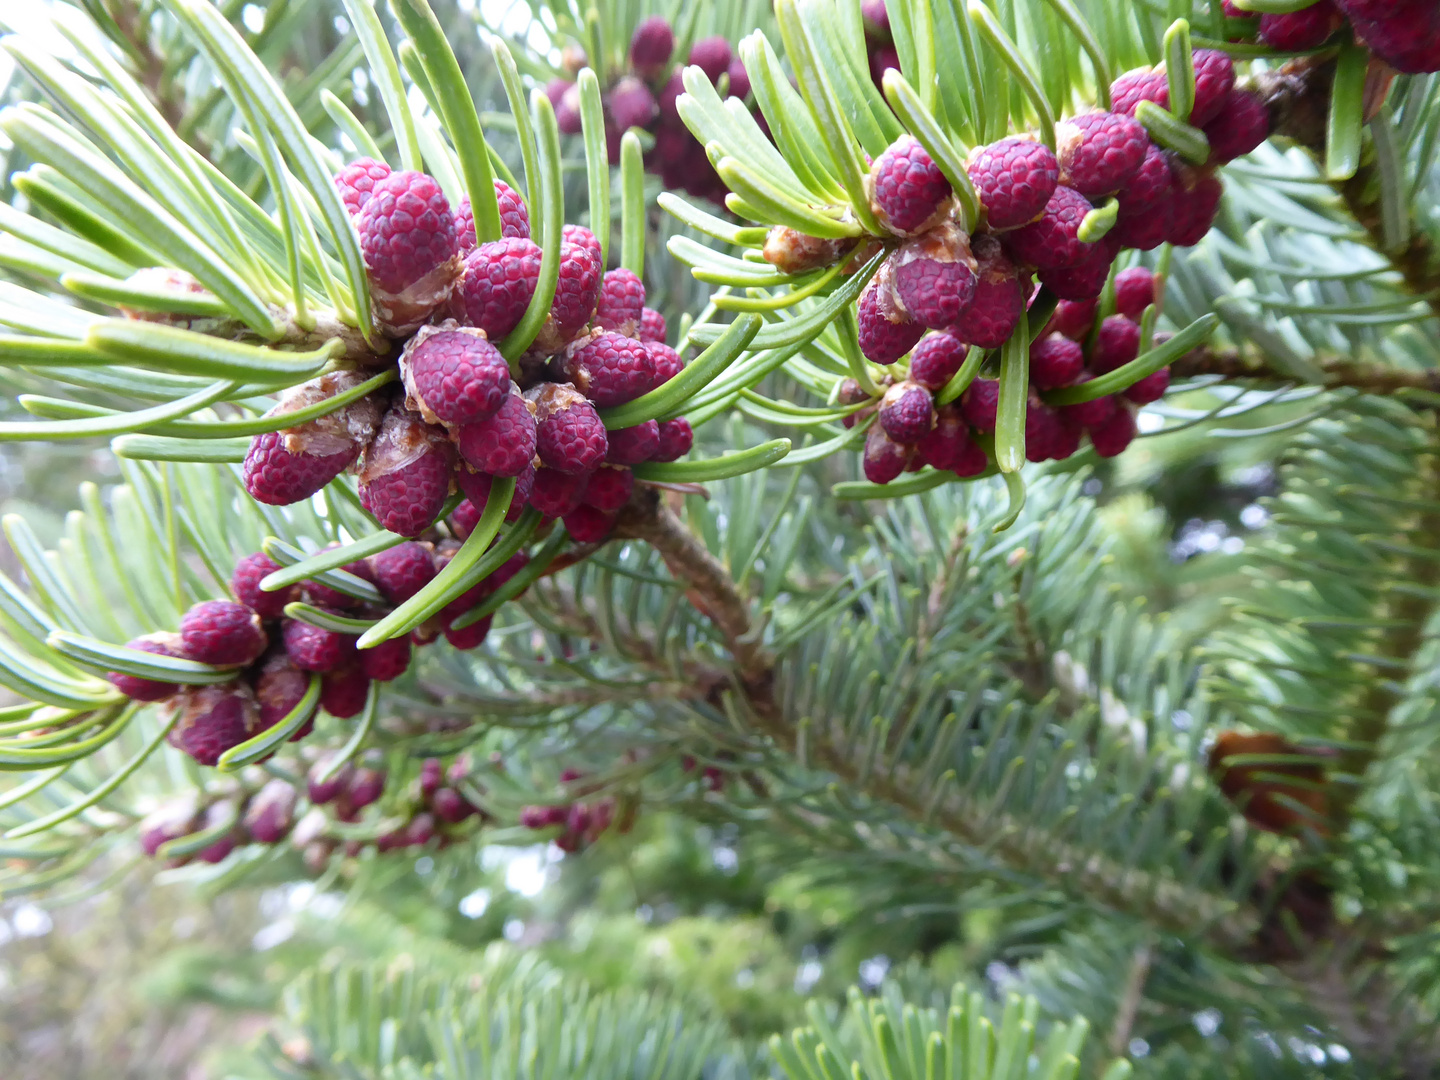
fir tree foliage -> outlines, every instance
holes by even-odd
[[[525,824],[526,809],[606,806],[613,852],[638,814],[727,823],[811,889],[846,888],[863,919],[1002,912],[1001,1000],[979,993],[984,966],[953,991],[905,981],[809,1007],[806,1025],[755,1048],[703,1007],[648,987],[596,988],[562,970],[505,954],[455,978],[379,963],[319,967],[297,981],[259,1058],[272,1076],[478,1077],[1106,1077],[1192,1075],[1426,1075],[1436,1064],[1435,644],[1437,327],[1440,76],[1386,72],[1348,32],[1299,57],[1245,42],[1253,23],[1188,0],[890,0],[896,68],[872,80],[859,0],[670,5],[614,0],[486,5],[91,0],[52,8],[54,35],[2,39],[17,68],[0,125],[8,144],[0,227],[0,365],[25,418],[0,421],[0,441],[111,446],[123,483],[83,486],[57,537],[12,514],[2,524],[19,572],[0,579],[0,771],[2,894],[70,901],[139,862],[139,823],[155,806],[181,804],[204,825],[161,844],[159,856],[183,862],[227,839],[265,784],[303,786],[307,768],[384,767],[390,780],[365,815],[322,820],[326,866],[306,866],[289,846],[259,843],[166,873],[205,890],[316,873],[372,884],[387,872],[383,843],[413,815],[427,757],[456,761],[457,790],[483,811],[449,832],[434,860],[459,876],[479,846],[569,838],[569,823]],[[501,520],[509,492],[492,499],[463,574],[439,575],[391,615],[365,620],[293,603],[287,617],[381,642],[410,633],[522,549],[531,567],[471,618],[499,615],[483,651],[435,648],[346,722],[325,715],[300,750],[285,740],[317,717],[318,681],[291,714],[204,768],[164,746],[176,715],[123,698],[103,676],[112,671],[194,687],[227,682],[234,670],[125,648],[227,590],[236,559],[262,549],[283,568],[270,584],[313,581],[366,601],[379,594],[342,567],[405,539],[377,528],[348,475],[288,508],[255,503],[239,479],[249,438],[296,422],[268,412],[286,388],[387,355],[358,238],[330,176],[359,154],[433,175],[453,205],[468,195],[481,241],[500,236],[493,177],[522,193],[543,257],[535,301],[500,351],[518,362],[544,322],[566,221],[588,223],[611,262],[642,275],[692,359],[672,382],[601,415],[610,430],[686,415],[698,433],[690,460],[636,466],[637,492],[602,545]],[[1118,392],[1168,364],[1176,384],[1142,413],[1135,459],[1264,448],[1278,488],[1215,608],[1149,609],[1131,594],[1118,504],[1096,498],[1118,474],[1090,453],[1024,469],[1024,412],[1003,414],[979,480],[926,468],[883,486],[854,478],[868,423],[839,393],[890,374],[861,356],[852,308],[887,251],[785,274],[762,255],[775,228],[843,242],[881,235],[866,187],[867,160],[912,133],[946,174],[969,225],[979,211],[963,165],[971,148],[1023,131],[1053,144],[1055,120],[1100,103],[1118,73],[1164,61],[1172,101],[1194,100],[1190,45],[1230,51],[1268,105],[1273,139],[1223,169],[1226,195],[1216,227],[1199,246],[1126,257],[1158,273],[1138,358],[1103,378]],[[606,132],[604,93],[626,70],[629,36],[651,14],[672,16],[678,61],[703,36],[726,36],[744,63],[760,118],[689,66],[677,110],[730,192],[723,207],[667,190],[644,170],[649,134]],[[974,356],[944,393],[953,401],[982,369],[1014,379],[1044,321],[1038,308],[1009,344]],[[1182,107],[1144,112],[1151,137],[1183,156],[1205,141]],[[546,83],[573,76],[583,130],[562,138]],[[399,378],[382,365],[357,389],[313,408],[321,416]],[[1248,0],[1240,11],[1290,11],[1306,5]]]

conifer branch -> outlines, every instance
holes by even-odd
[[[1349,388],[1372,394],[1389,395],[1417,390],[1440,393],[1440,369],[1428,370],[1401,369],[1389,365],[1358,362],[1345,357],[1320,355],[1311,361],[1328,376],[1324,385],[1333,388]],[[1172,378],[1183,378],[1220,375],[1224,380],[1252,380],[1276,383],[1295,383],[1295,377],[1276,368],[1255,348],[1217,348],[1201,346],[1182,357],[1171,366]]]
[[[1408,673],[1413,667],[1416,657],[1426,640],[1425,629],[1435,611],[1434,590],[1440,582],[1440,567],[1430,551],[1416,550],[1414,554],[1400,557],[1393,578],[1416,587],[1412,590],[1393,590],[1378,615],[1382,626],[1376,648],[1377,654],[1403,664]],[[1354,799],[1363,788],[1363,777],[1377,758],[1389,724],[1390,712],[1404,694],[1404,679],[1393,680],[1376,678],[1368,680],[1364,695],[1355,710],[1347,732],[1348,743],[1339,760],[1340,768],[1358,782],[1334,785],[1336,826],[1342,826]],[[1431,445],[1417,466],[1420,489],[1415,496],[1420,502],[1440,499],[1440,459],[1434,449],[1433,424]],[[1440,509],[1419,510],[1406,536],[1440,537]]]
[[[950,789],[937,799],[919,771],[899,761],[866,767],[826,723],[814,724],[807,749],[810,758],[842,781],[850,790],[891,806],[921,826],[938,826],[1007,868],[1042,878],[1073,894],[1147,919],[1167,932],[1202,937],[1213,946],[1232,952],[1243,949],[1261,924],[1257,912],[1245,905],[1202,893],[1171,878],[1124,865],[1034,829],[1008,814],[995,812]],[[635,497],[621,516],[622,535],[644,540],[658,550],[673,572],[689,585],[687,596],[719,628],[736,658],[744,702],[757,727],[787,755],[798,756],[801,726],[775,694],[775,661],[754,642],[748,603],[722,565],[652,491]]]

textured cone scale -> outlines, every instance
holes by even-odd
[[[900,137],[875,159],[869,175],[873,211],[884,226],[901,236],[914,235],[935,225],[948,209],[952,191],[949,183],[919,141],[907,134]]]
[[[150,702],[163,700],[180,692],[179,684],[158,681],[118,672],[109,672],[105,678],[128,698],[138,701]],[[154,655],[181,658],[186,656],[180,635],[169,632],[157,632],[129,641],[125,647]]]
[[[529,496],[529,504],[547,518],[561,518],[580,506],[589,480],[589,474],[568,473],[549,468],[542,468],[536,471],[536,477]]]
[[[310,676],[294,664],[286,653],[280,652],[269,657],[264,661],[254,685],[256,699],[258,704],[261,730],[269,729],[289,715],[300,703],[308,689]]]
[[[658,105],[654,95],[644,82],[632,76],[628,76],[619,80],[609,94],[608,105],[616,129],[622,133],[633,127],[645,127],[651,124],[658,114]]]
[[[904,472],[910,460],[912,448],[892,440],[877,423],[867,434],[863,456],[863,471],[868,481],[877,484],[888,484]]]
[[[862,353],[873,362],[884,365],[893,363],[909,352],[925,333],[925,326],[910,319],[894,302],[888,261],[863,292],[859,302],[857,314],[859,343]]]
[[[900,63],[898,52],[893,46],[887,44],[873,51],[870,57],[870,67],[872,79],[878,89],[883,89],[883,78],[885,71],[892,69],[900,71]]]
[[[1041,270],[1056,269],[1072,265],[1081,260],[1089,248],[1078,239],[1078,230],[1083,220],[1093,207],[1083,195],[1070,187],[1059,186],[1039,220],[1005,234],[1004,243],[1011,256],[1021,262]]]
[[[519,195],[502,180],[495,177],[493,184],[501,221],[501,238],[531,238],[531,225],[524,202]],[[476,249],[478,243],[471,203],[468,196],[463,196],[454,213],[459,254],[463,257],[467,256]]]
[[[940,333],[928,335],[920,341],[911,353],[909,379],[934,391],[943,388],[958,371],[967,356],[967,347],[951,334]]]
[[[261,729],[258,706],[251,688],[238,681],[225,684],[187,687],[174,701],[178,716],[167,736],[167,741],[202,765],[214,766],[224,752],[258,734]]]
[[[960,477],[974,476],[984,471],[988,464],[985,453],[971,438],[970,430],[957,403],[953,403],[939,408],[934,428],[916,443],[916,453],[924,463],[938,470],[954,471]]]
[[[567,241],[561,247],[559,278],[550,313],[533,348],[546,353],[557,352],[572,340],[590,321],[594,313],[602,285],[602,273],[600,261],[587,246]]]
[[[396,334],[415,328],[449,297],[460,273],[459,247],[455,222],[448,203],[435,180],[423,173],[402,170],[377,183],[356,220],[362,252],[371,283],[374,308],[386,330]]]
[[[786,226],[775,226],[769,232],[762,252],[765,260],[783,273],[798,274],[832,265],[856,243],[851,240],[818,238],[809,236]]]
[[[1099,296],[1105,286],[1115,256],[1119,250],[1119,240],[1111,234],[1096,243],[1086,246],[1090,249],[1083,258],[1070,266],[1040,272],[1039,279],[1052,292],[1061,299],[1073,301],[1084,301]]]
[[[994,432],[996,426],[999,395],[999,380],[977,378],[961,397],[961,407],[964,417],[975,431],[986,434]]]
[[[1223,192],[1223,184],[1213,172],[1195,170],[1177,164],[1175,168],[1176,182],[1174,206],[1175,214],[1169,241],[1177,246],[1186,247],[1196,245],[1208,233],[1214,222]]]
[[[252,609],[263,619],[279,619],[283,614],[284,606],[297,598],[299,590],[295,585],[271,592],[262,591],[259,583],[264,577],[281,569],[280,565],[261,552],[256,552],[241,559],[237,563],[231,579],[231,590],[238,601]]]
[[[569,384],[544,383],[528,392],[526,397],[533,407],[537,428],[536,449],[541,462],[551,469],[569,473],[590,472],[604,461],[608,448],[606,432],[594,405]]]
[[[392,171],[388,165],[367,157],[358,159],[344,166],[332,179],[349,214],[353,218],[359,214],[370,197],[376,185],[388,178]]]
[[[1084,428],[1100,427],[1112,416],[1118,406],[1114,396],[1106,396],[1087,402],[1061,407],[1060,412],[1066,421]],[[1094,376],[1086,374],[1077,383],[1089,382]]]
[[[583,248],[589,253],[595,264],[603,270],[604,262],[601,246],[597,238],[591,230],[583,226],[572,224],[568,224],[562,227],[562,240],[567,243],[575,244]]]
[[[436,573],[433,556],[426,545],[412,541],[406,541],[370,557],[370,566],[377,586],[389,602],[397,605],[406,601],[432,580]]]
[[[384,771],[371,768],[359,768],[351,775],[343,793],[345,800],[351,809],[359,810],[378,801],[384,790],[386,775]]]
[[[582,500],[583,504],[609,514],[616,512],[628,502],[634,487],[634,474],[627,468],[604,465],[591,474]]]
[[[1124,73],[1112,82],[1110,89],[1112,111],[1132,118],[1140,102],[1149,101],[1168,109],[1169,101],[1168,80],[1163,72],[1144,68]]]
[[[715,36],[696,41],[691,48],[688,63],[701,68],[712,83],[717,83],[722,75],[728,70],[733,58],[732,50],[728,40],[720,36]]]
[[[1170,240],[1174,231],[1176,215],[1174,204],[1175,200],[1170,200],[1155,207],[1129,213],[1122,210],[1111,234],[1122,247],[1139,251],[1151,251]]]
[[[727,70],[729,77],[729,89],[728,96],[743,100],[749,97],[752,89],[750,77],[743,61],[739,56],[732,60]]]
[[[633,427],[609,431],[607,435],[608,449],[606,460],[612,464],[630,466],[650,460],[659,448],[659,423],[653,419]]]
[[[1080,344],[1057,333],[1053,333],[1032,343],[1029,354],[1029,374],[1032,385],[1042,390],[1053,389],[1069,385],[1080,375],[1084,367],[1084,355]]]
[[[1150,404],[1161,399],[1168,390],[1170,379],[1170,372],[1168,367],[1159,370],[1133,384],[1123,392],[1123,397],[1130,402],[1140,405]]]
[[[1340,26],[1342,19],[1330,0],[1317,0],[1308,7],[1295,12],[1262,14],[1259,23],[1259,38],[1266,44],[1279,51],[1296,52],[1313,50],[1323,45]]]
[[[643,79],[652,80],[664,75],[668,67],[673,53],[675,42],[674,34],[669,21],[662,16],[656,15],[642,20],[635,30],[630,43],[629,56],[631,68]]]
[[[967,235],[952,222],[945,222],[926,234],[901,246],[890,258],[890,274],[895,296],[901,308],[917,322],[932,329],[941,329],[956,322],[973,301],[977,282],[978,263],[971,252]]]
[[[1414,17],[1427,5],[1428,0],[1336,0],[1337,5],[1349,19],[1365,19],[1384,20],[1403,16]]]
[[[1041,462],[1049,459],[1055,454],[1059,441],[1063,438],[1058,412],[1032,396],[1027,404],[1025,425],[1026,459],[1031,462]]]
[[[478,812],[476,807],[469,803],[459,792],[452,788],[446,787],[436,791],[431,798],[430,807],[435,816],[447,824],[458,824]]]
[[[1202,126],[1215,118],[1222,110],[1235,82],[1233,61],[1225,52],[1209,49],[1193,50],[1192,59],[1196,79],[1195,98],[1190,120],[1191,125]]]
[[[362,505],[371,512],[381,527],[404,536],[416,536],[437,519],[449,493],[453,470],[451,445],[441,432],[423,422],[420,417],[401,408],[392,408],[386,415],[379,434],[367,453],[364,467],[359,475],[359,495]]]
[[[285,649],[291,661],[302,670],[323,673],[339,669],[351,661],[355,652],[355,637],[324,629],[294,620],[286,620],[282,625],[282,637]]]
[[[400,358],[401,375],[407,394],[406,405],[430,423],[456,427],[492,416],[500,407],[510,389],[510,372],[506,361],[481,331],[447,321],[439,326],[422,327],[407,344]]]
[[[288,834],[293,824],[297,795],[294,785],[283,779],[277,778],[269,781],[251,798],[245,809],[242,822],[250,838],[255,842],[267,844],[277,843]]]
[[[192,606],[181,619],[180,630],[183,650],[188,658],[202,662],[224,666],[242,666],[258,658],[268,644],[259,616],[246,605],[229,601],[205,601]]]
[[[1059,166],[1054,154],[1043,144],[1033,140],[1012,137],[972,151],[967,168],[968,174],[985,209],[987,225],[995,231],[1025,225],[1043,213],[1058,184]]]
[[[1408,74],[1418,74],[1440,71],[1440,7],[1423,3],[1418,3],[1384,16],[1364,17],[1355,14],[1351,20],[1356,34],[1376,55],[1397,71]]]
[[[1138,321],[1146,308],[1155,302],[1155,281],[1153,273],[1147,267],[1131,267],[1118,273],[1115,278],[1115,301],[1117,313]]]
[[[888,12],[885,0],[861,0],[861,10],[867,35],[875,37],[879,40],[888,40],[891,31]]]
[[[1081,426],[1068,420],[1063,413],[1057,410],[1057,422],[1052,430],[1049,460],[1063,460],[1072,456],[1079,450],[1084,432]]]
[[[458,650],[468,650],[476,648],[483,643],[488,634],[492,624],[493,616],[486,616],[476,622],[464,628],[447,628],[444,633],[447,642],[454,648]]]
[[[998,240],[988,234],[973,238],[972,249],[978,265],[975,294],[970,305],[957,322],[948,328],[948,332],[964,343],[988,349],[1000,347],[1011,336],[1025,307],[1030,289],[1029,279],[1009,259]]]
[[[468,499],[477,509],[477,521],[480,510],[488,500],[492,484],[492,476],[461,469],[457,471],[458,484]],[[515,478],[515,491],[505,518],[506,522],[513,523],[520,517],[528,501],[536,473],[534,464],[528,462]]]
[[[655,362],[648,345],[611,331],[603,331],[580,344],[572,345],[568,351],[565,363],[566,375],[575,388],[600,407],[607,408],[626,403],[649,391],[656,383]]]
[[[1096,374],[1105,374],[1134,360],[1139,355],[1140,341],[1140,329],[1137,323],[1123,316],[1108,316],[1100,325],[1090,357],[1089,367]]]
[[[679,374],[684,368],[685,364],[678,352],[662,342],[645,342],[646,349],[654,366],[655,372],[652,389],[665,384]]]
[[[586,504],[578,507],[563,516],[563,523],[568,534],[578,543],[597,543],[603,541],[610,533],[613,527],[615,514]]]
[[[1091,442],[1097,455],[1103,458],[1114,457],[1123,452],[1133,440],[1136,434],[1136,427],[1133,413],[1127,408],[1122,406],[1114,409],[1110,417],[1102,423],[1089,429]]]
[[[461,321],[484,332],[492,342],[499,342],[519,324],[535,292],[543,253],[537,245],[525,238],[511,238],[480,245],[466,257],[452,309]]]
[[[234,806],[228,803],[219,803],[207,808],[201,824],[201,829],[207,831],[230,824],[230,829],[211,844],[198,852],[194,857],[202,862],[213,864],[221,863],[233,852],[239,841],[238,830],[236,826]]]
[[[659,445],[651,460],[659,462],[669,462],[674,461],[688,454],[693,444],[693,431],[688,420],[680,417],[660,422],[659,427]]]
[[[373,648],[359,651],[360,673],[368,680],[387,682],[396,679],[406,671],[410,665],[412,653],[412,644],[407,636],[388,640]]]
[[[934,423],[934,408],[933,399],[929,391],[918,383],[907,380],[889,388],[882,399],[878,414],[878,422],[888,436],[898,443],[913,444],[930,431]]]
[[[438,758],[427,758],[422,764],[419,780],[419,787],[422,798],[429,798],[440,786],[443,776],[443,768]]]
[[[323,675],[319,706],[336,719],[352,719],[363,711],[370,683],[357,662],[336,671]]]
[[[139,824],[139,837],[142,848],[147,856],[154,857],[163,844],[190,834],[197,829],[196,813],[194,803],[188,798],[167,803],[146,816]]]
[[[1057,153],[1062,182],[1091,199],[1114,193],[1127,185],[1140,167],[1150,143],[1144,128],[1131,117],[1112,112],[1092,111],[1056,124]]]
[[[1224,164],[1254,150],[1265,141],[1269,133],[1269,118],[1267,109],[1258,95],[1250,91],[1234,90],[1228,97],[1220,114],[1203,128],[1211,147],[1210,164]]]
[[[288,505],[308,499],[346,469],[356,458],[359,448],[326,455],[288,452],[285,447],[285,435],[280,431],[253,436],[243,467],[243,479],[247,491],[256,501],[272,505]]]
[[[604,274],[595,312],[596,323],[604,329],[619,331],[628,337],[635,336],[643,316],[645,297],[645,286],[633,272],[625,268],[617,268]]]
[[[1176,196],[1173,190],[1165,198],[1152,206],[1130,209],[1122,202],[1116,223],[1110,234],[1122,247],[1143,251],[1153,250],[1168,241],[1174,229]]]
[[[1094,324],[1098,309],[1098,302],[1094,300],[1078,301],[1060,301],[1047,329],[1075,340],[1083,340],[1088,336]]]
[[[461,501],[447,519],[447,525],[456,538],[463,541],[471,534],[478,523],[482,512],[468,497]],[[466,469],[459,469],[456,474],[457,484],[463,492],[465,486],[461,479],[464,475],[473,475]]]
[[[370,442],[380,421],[381,403],[371,394],[329,414],[288,429],[253,436],[243,467],[245,488],[256,501],[272,505],[288,505],[312,496],[352,464],[362,448]],[[286,390],[267,416],[280,416],[323,402],[362,383],[366,375],[351,371],[335,371]]]
[[[463,426],[458,433],[458,447],[461,457],[476,470],[495,476],[519,476],[534,458],[536,443],[536,427],[535,420],[524,398],[516,393],[509,393],[493,417]]]
[[[1168,158],[1160,148],[1152,144],[1147,150],[1140,167],[1130,181],[1117,195],[1122,212],[1134,212],[1154,207],[1171,198],[1173,186],[1172,174]]]
[[[667,335],[667,326],[665,318],[661,313],[651,308],[645,307],[642,312],[639,328],[639,339],[646,342],[666,343]]]
[[[568,80],[555,80],[565,85],[555,105],[555,111],[557,126],[562,134],[576,135],[583,131],[583,121],[581,111],[581,96],[578,86]]]
[[[338,610],[351,610],[362,606],[361,600],[314,580],[303,583],[304,596],[312,605]],[[362,580],[374,584],[373,575],[367,563],[362,560],[343,565],[340,570]]]

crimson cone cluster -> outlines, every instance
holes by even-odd
[[[397,777],[388,772],[374,751],[357,762],[337,761],[330,751],[307,754],[299,763],[311,762],[303,779],[292,780],[252,768],[221,784],[208,786],[199,798],[189,796],[163,804],[140,821],[139,839],[142,850],[150,857],[164,857],[172,868],[194,862],[219,863],[242,844],[274,846],[287,841],[312,873],[323,873],[337,854],[354,857],[370,847],[381,853],[409,848],[444,847],[471,834],[476,824],[492,820],[472,799],[469,755],[457,756],[447,765],[436,757],[422,759],[407,781],[408,769]]]
[[[489,576],[410,634],[364,650],[356,648],[358,636],[286,616],[286,605],[299,601],[339,619],[378,620],[416,593],[438,573],[460,547],[458,537],[469,533],[462,520],[479,518],[463,501],[446,538],[435,532],[433,541],[407,541],[339,568],[353,586],[372,585],[381,600],[363,600],[317,580],[264,592],[261,581],[282,568],[262,551],[239,560],[230,579],[234,601],[204,601],[193,606],[182,618],[179,631],[151,634],[128,643],[131,649],[234,669],[233,680],[189,687],[112,671],[108,680],[133,701],[164,702],[175,718],[167,739],[201,765],[212,766],[228,751],[282,722],[299,707],[315,674],[320,677],[319,707],[339,720],[353,719],[363,711],[372,682],[391,682],[409,670],[414,648],[443,637],[458,650],[478,648],[490,630],[492,614],[454,626],[528,565],[528,555],[519,551]],[[289,736],[296,742],[313,731],[313,717]]]
[[[1081,111],[1056,123],[1053,149],[1029,133],[974,148],[965,164],[978,205],[978,219],[968,224],[952,184],[918,139],[904,134],[873,160],[866,187],[882,234],[846,244],[774,228],[764,250],[766,260],[787,273],[801,273],[848,258],[847,271],[881,251],[887,256],[857,301],[858,344],[866,359],[890,369],[867,388],[848,380],[838,391],[839,405],[857,406],[846,419],[849,424],[872,417],[863,454],[865,475],[881,484],[926,465],[971,477],[987,469],[987,453],[974,436],[992,433],[994,380],[978,379],[961,402],[945,391],[972,349],[997,350],[1013,336],[1023,314],[1043,296],[1066,304],[1093,305],[1111,280],[1121,251],[1195,245],[1209,230],[1218,212],[1223,189],[1217,168],[1259,146],[1269,136],[1270,118],[1258,94],[1237,85],[1233,63],[1222,51],[1200,49],[1193,52],[1197,94],[1190,121],[1204,132],[1211,148],[1204,165],[1195,165],[1155,142],[1135,115],[1144,101],[1165,109],[1169,98],[1166,72],[1149,68],[1125,73],[1111,87],[1112,108]],[[1032,397],[1026,421],[1028,456],[1033,460],[1067,457],[1088,437],[1104,455],[1134,434],[1128,405],[1104,418],[1068,424],[1062,415]],[[1103,369],[1065,345],[1040,337],[1032,350],[1032,385],[1038,390],[1061,389]],[[886,25],[883,4],[865,4],[867,30],[878,35]],[[1128,400],[1155,393],[1158,375]],[[1098,418],[1098,404],[1084,415]]]
[[[529,503],[546,518],[562,518],[577,541],[603,540],[634,483],[630,467],[648,461],[673,461],[689,451],[693,437],[683,417],[629,431],[606,431],[598,410],[626,403],[661,386],[683,369],[683,360],[666,342],[665,318],[645,304],[645,286],[630,269],[605,269],[597,237],[581,226],[564,226],[554,298],[527,351],[507,361],[500,348],[525,317],[539,284],[543,252],[533,240],[525,203],[502,179],[493,181],[502,224],[502,238],[479,244],[468,198],[452,211],[434,179],[420,172],[394,172],[382,163],[365,158],[347,165],[334,179],[358,231],[381,329],[399,344],[399,383],[352,400],[358,386],[379,372],[374,367],[332,371],[284,393],[270,416],[320,410],[339,395],[348,395],[342,407],[253,438],[242,469],[246,488],[258,502],[283,506],[309,498],[346,470],[357,476],[360,501],[383,529],[414,538],[429,528],[457,489],[482,507],[495,478],[515,478],[517,489],[511,520]]]
[[[751,84],[744,65],[726,38],[715,35],[692,43],[684,59],[677,55],[677,37],[669,20],[657,14],[641,21],[632,35],[626,69],[602,88],[607,150],[610,164],[619,164],[621,136],[634,127],[653,135],[654,143],[645,158],[646,170],[660,177],[665,188],[722,204],[728,191],[706,154],[703,145],[689,132],[678,113],[677,100],[685,92],[681,74],[682,66],[699,66],[721,94],[742,104],[751,102]],[[547,85],[546,91],[556,111],[557,123],[562,133],[579,135],[582,130],[580,90],[573,78],[561,74]],[[576,73],[588,63],[583,53],[573,49],[567,55],[567,68]],[[763,130],[765,122],[757,110],[751,110]]]
[[[613,826],[622,834],[629,832],[634,820],[634,806],[627,806],[617,817],[618,803],[613,795],[589,799],[577,798],[545,805],[529,805],[521,809],[519,825],[530,830],[552,832],[558,828],[558,834],[552,838],[561,851],[570,854],[580,851],[594,843]],[[568,769],[560,774],[561,785],[580,785],[575,788],[577,796],[594,794],[581,783],[585,775],[578,770]]]
[[[1223,0],[1223,12],[1228,20],[1245,20],[1227,23],[1227,37],[1237,42],[1255,39],[1277,51],[1307,53],[1340,43],[1350,35],[1370,49],[1374,56],[1401,74],[1440,73],[1440,7],[1431,0],[1317,0],[1295,11],[1267,13],[1247,12]]]

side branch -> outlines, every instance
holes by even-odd
[[[1013,815],[997,812],[960,793],[949,773],[936,784],[921,770],[899,761],[869,767],[823,721],[808,725],[790,713],[775,694],[774,659],[758,646],[747,603],[722,565],[659,499],[658,491],[637,494],[617,523],[617,534],[650,542],[661,554],[673,573],[688,584],[687,596],[721,631],[738,664],[745,704],[758,729],[789,756],[799,761],[801,754],[844,782],[850,789],[894,808],[921,825],[938,827],[1006,867],[1054,882],[1074,895],[1095,899],[1117,910],[1139,914],[1168,932],[1190,936],[1199,928],[1211,944],[1232,953],[1242,951],[1261,925],[1255,910],[1225,898],[1203,894],[1167,876],[1126,866],[1031,826]]]
[[[1315,357],[1314,363],[1326,373],[1325,386],[1332,388],[1353,388],[1367,393],[1387,395],[1416,390],[1440,393],[1440,369],[1428,370],[1402,369],[1380,364],[1361,363],[1337,356]],[[1252,380],[1276,383],[1294,383],[1295,379],[1274,367],[1254,350],[1220,349],[1202,346],[1180,358],[1171,367],[1172,377],[1183,378],[1207,375],[1218,375],[1227,380]]]

